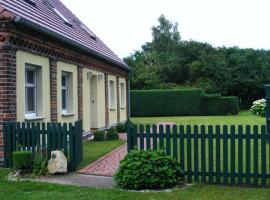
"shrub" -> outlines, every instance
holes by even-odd
[[[47,166],[48,162],[46,158],[42,153],[41,151],[37,151],[34,157],[33,171],[34,175],[38,176],[45,175],[46,175],[48,171]]]
[[[96,131],[98,132],[94,132],[94,141],[105,141],[105,131]]]
[[[200,89],[178,89],[174,90],[144,90],[136,91],[138,90],[131,91],[131,114],[133,117],[168,116],[179,116],[202,115],[219,115],[238,114],[239,110],[239,103],[237,97],[223,97],[218,94],[211,95],[207,95]]]
[[[199,111],[200,101],[203,90],[199,89],[177,89],[175,90],[137,90],[131,91],[131,115],[134,117],[142,117],[163,116],[179,116],[198,115]]]
[[[107,132],[106,136],[106,140],[110,140],[108,141],[115,140],[119,140],[119,136],[118,133],[115,128],[110,128]]]
[[[230,114],[233,115],[237,115],[239,112],[239,102],[237,97],[224,97],[219,94],[212,94],[208,95],[204,94],[201,100],[201,104],[200,109],[202,115],[226,115]]]
[[[118,123],[120,124],[117,124],[116,129],[118,133],[125,133],[126,131],[126,124],[122,123]]]
[[[129,189],[139,190],[144,189],[164,189],[173,187],[183,182],[184,180],[184,175],[179,163],[170,157],[166,156],[164,152],[156,151],[134,151],[129,154],[121,161],[120,166],[115,175],[114,178],[115,181],[120,188]]]
[[[12,153],[12,158],[13,168],[16,170],[30,171],[32,168],[33,161],[32,152],[28,151],[16,151]]]
[[[264,117],[266,113],[265,114],[266,110],[266,100],[264,99],[259,99],[261,100],[254,101],[252,106],[251,109],[250,109],[253,114],[258,115]]]

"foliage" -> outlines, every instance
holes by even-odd
[[[198,89],[177,89],[173,90],[137,90],[131,91],[131,115],[134,117],[162,116],[180,116],[203,115],[217,115],[238,114],[239,108],[239,103],[237,97],[223,97],[219,95],[205,95],[202,90]]]
[[[32,152],[30,151],[14,151],[16,152],[12,152],[12,158],[13,168],[16,170],[30,171],[32,168],[33,161]]]
[[[174,160],[170,157],[166,156],[164,152],[156,151],[134,151],[129,154],[121,161],[120,166],[114,177],[114,179],[120,188],[137,190],[146,189],[161,189],[170,188],[175,186],[183,182],[184,178],[183,172],[178,162]]]
[[[97,131],[95,132],[94,133],[94,141],[105,141],[105,131]]]
[[[110,141],[115,140],[119,140],[119,136],[118,133],[114,127],[110,128],[107,132],[106,136],[106,140]]]
[[[152,41],[142,45],[142,49],[136,52],[130,56],[124,59],[133,70],[133,74],[131,82],[131,88],[137,90],[154,89],[158,89],[162,88],[166,89],[179,86],[186,87],[198,87],[203,89],[208,93],[217,93],[226,96],[237,96],[240,100],[242,108],[250,108],[254,100],[264,97],[265,84],[270,83],[270,51],[249,49],[241,49],[237,47],[214,47],[210,44],[194,41],[185,41],[181,39],[177,24],[172,22],[161,16],[158,20],[158,25],[152,28],[152,33],[153,37]]]
[[[46,158],[46,156],[44,156],[41,150],[35,153],[33,165],[33,174],[37,176],[46,175],[48,171],[48,170],[47,166],[48,162]]]
[[[262,99],[254,101],[252,106],[251,109],[250,109],[253,114],[258,115],[264,117],[265,117],[266,107],[266,101],[265,99]]]
[[[211,95],[203,95],[202,99],[201,100],[200,113],[205,116],[208,115],[226,115],[230,114],[233,115],[237,115],[239,111],[239,101],[237,97],[222,97],[221,95],[217,94],[213,94]]]
[[[126,124],[122,123],[118,123],[116,127],[117,132],[120,133],[125,133],[126,131]]]

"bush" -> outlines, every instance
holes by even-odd
[[[121,161],[120,166],[115,175],[114,178],[115,181],[120,188],[127,189],[137,190],[146,189],[164,189],[173,187],[183,182],[184,180],[184,175],[179,163],[175,160],[170,157],[166,156],[164,152],[156,151],[134,151],[129,154]]]
[[[119,136],[118,133],[115,128],[110,128],[107,132],[106,136],[106,140],[110,140],[108,141],[115,140],[119,140]]]
[[[131,91],[131,115],[134,117],[143,117],[166,116],[181,116],[204,115],[225,115],[232,114],[236,115],[239,111],[239,103],[237,97],[223,97],[219,94],[209,95],[204,94],[202,90],[198,89],[178,89],[176,90],[151,90]]]
[[[16,151],[12,153],[12,158],[13,168],[16,170],[30,171],[32,168],[33,161],[32,152],[28,151]]]
[[[48,170],[47,166],[48,162],[45,156],[44,157],[41,151],[39,151],[37,152],[36,153],[34,157],[34,161],[33,170],[34,175],[38,176],[45,175],[47,174]]]
[[[212,94],[210,95],[203,95],[202,99],[201,100],[201,104],[200,108],[202,116],[203,115],[226,115],[230,114],[233,115],[237,115],[239,112],[239,102],[237,97],[223,97],[219,94]]]
[[[203,91],[199,89],[180,89],[182,90],[176,89],[178,90],[137,90],[131,91],[131,115],[134,117],[142,117],[165,116],[179,116],[198,115],[199,112],[201,96]]]
[[[126,131],[126,124],[120,123],[118,125],[117,123],[116,129],[118,133],[125,133]]]
[[[266,100],[264,99],[259,99],[261,100],[254,101],[252,106],[251,109],[250,109],[253,114],[258,115],[264,117],[265,117],[266,111]]]
[[[98,132],[94,132],[94,141],[105,141],[105,131],[96,131]]]

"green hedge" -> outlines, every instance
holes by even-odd
[[[202,90],[196,89],[188,90],[137,90],[131,91],[131,115],[138,117],[145,116],[143,117],[154,116],[180,116],[193,115],[197,115],[200,107],[200,103],[202,92]]]
[[[239,103],[238,98],[233,96],[229,97],[222,97],[222,96],[218,94],[215,94],[211,95],[203,95],[201,102],[200,110],[202,115],[237,115],[239,111]]]
[[[200,89],[182,89],[180,90],[135,90],[131,91],[131,115],[134,117],[142,117],[165,116],[181,116],[204,115],[219,115],[238,114],[239,110],[239,103],[237,97],[223,97],[217,94],[213,95],[207,95]]]

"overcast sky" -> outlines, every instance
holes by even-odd
[[[162,14],[172,21],[179,23],[179,30],[183,40],[188,40],[192,39],[198,41],[211,43],[215,46],[238,46],[244,48],[259,48],[270,49],[270,0],[62,0],[63,3],[74,13],[117,54],[122,58],[128,56],[135,50],[139,50],[142,44],[152,40],[151,27],[157,24],[157,18]]]

